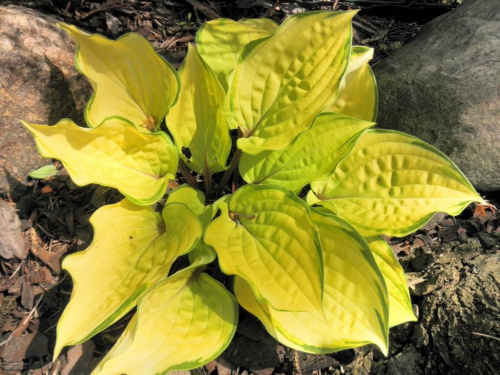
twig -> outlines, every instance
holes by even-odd
[[[133,6],[133,4],[131,3],[120,3],[122,4],[118,4],[102,5],[95,9],[89,11],[82,14],[75,15],[75,20],[78,21],[84,20],[97,13],[105,11],[116,8],[129,7]]]
[[[207,198],[211,198],[212,196],[212,176],[208,167],[205,167],[204,174],[203,172],[205,188],[205,193]]]
[[[217,194],[221,194],[227,185],[230,178],[235,169],[238,165],[238,163],[242,155],[242,151],[238,148],[234,154],[229,167],[225,172],[216,191]]]
[[[37,310],[44,296],[44,294],[42,294],[38,300],[35,305],[27,316],[23,318],[15,330],[11,333],[7,339],[0,343],[0,346],[4,345],[7,347],[8,343],[12,340],[13,337],[19,337],[22,333],[27,327],[31,319]]]
[[[179,164],[178,167],[187,184],[194,188],[197,188],[197,183],[194,177],[192,176],[190,171],[186,164],[185,164],[183,160],[179,160]]]
[[[486,334],[474,332],[471,332],[471,334],[484,337],[492,339],[499,341],[500,341],[500,338],[499,338]]]
[[[202,13],[210,19],[213,20],[213,19],[222,18],[222,16],[214,10],[214,9],[203,4],[200,1],[196,0],[184,0],[188,3],[196,10]]]
[[[19,265],[14,272],[9,278],[9,280],[13,278],[19,271],[24,264],[24,262],[26,261],[22,260]]]

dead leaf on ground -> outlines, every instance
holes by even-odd
[[[21,224],[15,209],[8,203],[0,199],[0,228],[2,228],[2,232],[0,238],[0,256],[6,259],[18,258],[19,259],[26,259],[28,252],[23,234],[21,230]]]

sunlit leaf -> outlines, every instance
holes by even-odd
[[[65,119],[53,126],[31,124],[21,121],[34,137],[38,150],[43,157],[59,159],[66,168],[73,181],[78,185],[82,186],[93,183],[116,188],[123,194],[135,203],[145,205],[154,203],[160,199],[166,191],[169,180],[174,178],[177,168],[178,158],[176,149],[166,134],[162,132],[147,134],[138,132],[136,128],[129,123],[119,118],[110,118],[98,127],[93,129],[77,127],[71,120]]]
[[[377,116],[378,108],[378,92],[375,77],[368,63],[373,56],[373,49],[367,47],[353,46],[348,68],[346,74],[343,78],[340,87],[338,96],[334,104],[328,107],[327,111],[337,112],[348,116],[370,121],[375,121]]]
[[[403,323],[417,320],[413,311],[405,273],[389,245],[381,237],[371,237],[366,239],[371,249],[378,267],[383,275],[388,289],[389,297],[389,328]]]
[[[360,139],[349,156],[340,162],[333,173],[327,180],[317,181],[310,184],[319,204],[340,216],[351,224],[363,235],[367,237],[382,234],[390,236],[405,236],[420,228],[437,212],[445,212],[451,215],[458,215],[471,201],[484,202],[466,178],[449,158],[435,148],[416,138],[406,134],[387,130],[368,130]]]
[[[256,299],[249,285],[241,277],[236,277],[234,288],[237,299],[242,306],[260,319],[269,333],[284,345],[306,352],[317,353],[329,353],[372,343],[376,344],[386,354],[388,346],[388,297],[383,277],[380,273],[366,241],[350,226],[336,216],[313,211],[311,215],[319,230],[323,254],[325,271],[324,302],[324,319],[305,312],[296,312],[278,311],[266,303]]]
[[[199,56],[195,48],[189,45],[187,56],[179,72],[181,81],[181,89],[178,101],[166,118],[166,122],[178,148],[180,157],[184,160],[190,169],[206,176],[225,170],[227,160],[231,147],[231,142],[227,123],[222,113],[222,106],[224,99],[224,93],[214,74]]]
[[[74,26],[58,22],[58,27],[67,32],[76,43],[78,47],[75,59],[76,68],[88,78],[94,89],[94,93],[85,110],[85,117],[89,126],[96,127],[102,123],[106,118],[113,116],[120,116],[131,122],[142,131],[146,132],[158,127],[170,108],[176,101],[179,88],[178,78],[175,69],[157,54],[147,40],[139,34],[129,33],[114,41],[108,39],[98,34],[91,35],[79,30]]]
[[[212,223],[205,232],[204,241],[216,250],[221,268],[225,273],[238,275],[250,282],[259,299],[267,302],[278,310],[307,311],[322,316],[322,266],[320,245],[317,232],[309,217],[308,206],[291,192],[277,187],[246,185],[238,190],[230,198],[228,204],[221,206],[222,213]]]
[[[283,150],[265,151],[255,155],[243,154],[239,164],[239,170],[242,177],[247,183],[262,184],[277,184],[294,191],[298,191],[304,186],[314,180],[327,178],[334,169],[337,163],[348,154],[363,131],[374,124],[370,122],[350,118],[340,114],[330,113],[322,113],[316,120],[311,128],[302,134],[287,148]]]
[[[252,41],[266,37],[272,34],[278,27],[276,23],[269,19],[264,18],[260,19],[251,19],[241,20],[237,22],[230,19],[221,18],[204,23],[199,29],[196,35],[196,44],[200,54],[216,75],[225,90],[227,90],[227,76],[236,66],[239,55],[245,46]]]
[[[239,127],[245,137],[238,140],[238,147],[248,154],[256,154],[266,150],[284,149],[301,133],[310,128],[317,114],[330,104],[337,95],[339,84],[347,66],[351,43],[351,20],[356,12],[309,12],[288,17],[272,36],[266,39],[254,41],[246,46],[235,69],[230,77],[228,93],[225,104],[225,114],[231,127]]]
[[[217,281],[195,268],[178,273],[161,282],[140,301],[137,312],[116,344],[97,367],[92,374],[161,374],[174,370],[187,370],[199,367],[216,358],[229,344],[235,332],[238,316],[238,308],[234,297]]]
[[[125,199],[119,203],[102,207],[94,213],[90,220],[95,232],[93,241],[87,250],[67,256],[63,262],[63,268],[69,272],[73,280],[74,287],[71,299],[58,323],[55,358],[64,346],[81,343],[115,322],[136,305],[139,298],[158,281],[166,277],[173,261],[179,256],[188,252],[197,242],[201,236],[201,226],[198,219],[187,206],[177,203],[168,204],[160,215],[150,207],[138,206]]]

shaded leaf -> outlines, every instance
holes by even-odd
[[[160,199],[166,191],[169,180],[174,178],[177,168],[178,158],[176,149],[166,134],[162,132],[147,134],[141,133],[131,124],[120,118],[110,118],[98,127],[93,129],[77,127],[71,120],[65,119],[53,126],[31,124],[21,121],[34,137],[38,150],[43,157],[59,159],[64,165],[73,181],[80,186],[94,183],[115,188],[135,203],[145,205],[154,203]]]
[[[166,204],[177,203],[182,203],[186,205],[198,216],[202,215],[205,210],[206,206],[204,205],[205,201],[205,197],[203,192],[188,185],[181,185],[174,190],[169,193]]]
[[[227,160],[231,147],[228,125],[222,113],[222,106],[224,99],[224,93],[215,76],[210,69],[203,61],[194,47],[190,43],[185,60],[179,72],[181,81],[181,88],[178,101],[166,118],[167,126],[173,136],[181,157],[190,169],[201,174],[211,174],[225,170]],[[183,153],[183,149],[189,150],[188,157]]]
[[[179,203],[186,204],[200,220],[203,230],[205,230],[211,222],[217,211],[218,203],[213,203],[215,205],[205,206],[205,197],[202,191],[193,188],[187,185],[182,185],[171,192],[168,197],[166,204]],[[189,253],[188,255],[191,266],[197,266],[210,263],[215,260],[216,256],[215,251],[200,240]]]
[[[368,121],[375,121],[377,117],[378,107],[378,92],[375,77],[368,63],[373,57],[373,49],[367,47],[353,46],[348,68],[346,73],[342,80],[339,90],[339,95],[333,104],[327,108],[327,111],[337,112],[352,117],[362,119]]]
[[[308,202],[319,204],[338,215],[355,227],[361,234],[368,237],[383,234],[390,236],[405,236],[422,227],[437,212],[445,212],[451,215],[458,215],[470,202],[484,202],[466,178],[448,157],[428,144],[407,134],[385,130],[368,130],[360,139],[349,156],[342,160],[328,179],[312,182]]]
[[[267,37],[273,33],[279,26],[271,20],[266,18],[241,20],[237,22],[230,19],[221,18],[204,23],[199,29],[196,35],[196,43],[199,53],[210,67],[217,77],[224,89],[227,90],[227,75],[235,69],[239,55],[245,46],[252,41]]]
[[[201,236],[201,226],[196,216],[183,204],[173,203],[166,206],[161,215],[149,207],[138,206],[125,199],[116,204],[102,207],[93,214],[90,220],[95,232],[93,241],[87,250],[67,256],[63,262],[63,268],[69,272],[73,280],[74,288],[71,299],[58,323],[55,358],[64,346],[81,343],[115,322],[134,307],[141,296],[158,281],[166,276],[173,261],[179,256],[188,252],[197,242]]]

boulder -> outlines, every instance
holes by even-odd
[[[390,348],[388,357],[382,356],[377,350],[368,346],[358,349],[355,374],[362,375],[374,374],[381,375],[429,375],[498,374],[500,367],[500,353],[499,349],[500,326],[500,254],[494,250],[483,250],[479,241],[474,238],[462,243],[443,244],[424,250],[429,259],[428,266],[421,272],[407,274],[414,292],[413,297],[419,322],[405,324],[392,328],[390,332]]]
[[[498,1],[484,0],[469,0],[455,10],[437,18],[425,25],[415,39],[374,67],[379,89],[379,127],[399,130],[416,136],[440,149],[454,161],[480,192],[500,191],[500,10]]]
[[[57,20],[33,10],[21,7],[9,6],[0,8],[0,193],[14,191],[26,179],[28,172],[50,162],[41,158],[37,152],[32,137],[19,122],[20,119],[35,123],[54,124],[63,118],[71,118],[80,125],[84,125],[83,110],[86,102],[91,94],[91,88],[85,78],[78,73],[74,67],[75,46],[69,37],[55,26]]]

